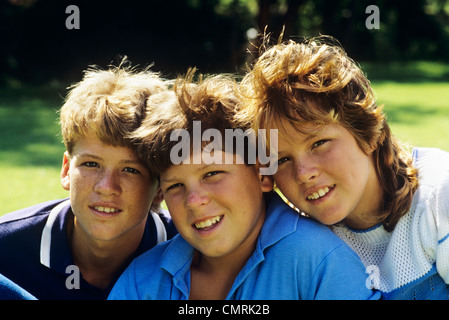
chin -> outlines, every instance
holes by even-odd
[[[90,233],[91,237],[96,240],[103,241],[109,241],[114,240],[120,237],[122,235],[119,232],[111,230],[95,230]]]
[[[335,215],[330,216],[328,215],[326,215],[324,216],[315,217],[313,216],[311,217],[323,224],[330,226],[334,225],[344,220],[345,219]]]

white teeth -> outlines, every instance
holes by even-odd
[[[112,213],[117,212],[120,210],[108,207],[96,206],[95,206],[94,209],[101,212]]]
[[[217,216],[210,219],[208,219],[204,221],[198,222],[200,223],[195,223],[195,227],[198,229],[202,229],[208,227],[209,227],[218,222],[221,220],[221,216]]]
[[[329,187],[324,187],[326,188],[320,189],[316,192],[315,192],[307,197],[308,200],[316,200],[321,197],[322,197],[327,194],[330,190]]]

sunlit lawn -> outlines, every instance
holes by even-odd
[[[373,83],[378,97],[378,101],[384,104],[384,110],[387,115],[388,120],[394,134],[402,140],[413,146],[426,147],[437,147],[449,151],[449,83],[399,83],[386,82],[382,83]]]
[[[37,88],[9,89],[1,88],[0,93],[0,197],[1,204],[0,215],[17,209],[44,201],[68,196],[68,192],[61,188],[59,178],[59,170],[64,150],[59,131],[56,112],[62,100],[61,96],[65,95],[65,90],[44,90]]]
[[[66,93],[66,89],[52,89],[32,88],[10,89],[0,88],[0,204],[1,202],[0,215],[24,207],[44,201],[68,196],[68,192],[61,188],[59,174],[64,149],[59,132],[57,120],[57,112]],[[437,147],[449,151],[449,65],[425,62],[403,64],[394,64],[389,66],[368,64],[364,65],[378,97],[378,102],[385,105],[385,111],[394,134],[404,141],[415,146]]]
[[[388,120],[394,134],[404,141],[413,146],[437,147],[449,151],[449,64],[436,63],[432,62],[419,61],[415,62],[382,64],[362,64],[363,68],[367,73],[377,94],[378,102],[384,105],[384,110],[388,116]]]

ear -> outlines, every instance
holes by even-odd
[[[70,189],[70,176],[69,172],[70,166],[70,161],[69,156],[67,150],[65,153],[64,151],[62,166],[60,175],[61,177],[61,182],[63,189],[67,190],[68,192]]]
[[[152,204],[155,205],[159,205],[164,199],[161,188],[159,187],[158,187],[154,198],[153,199]]]
[[[265,175],[260,175],[261,183],[261,187],[263,192],[269,192],[273,190],[274,185],[274,181],[273,176]]]

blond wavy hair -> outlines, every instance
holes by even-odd
[[[349,57],[335,39],[321,36],[298,43],[293,41],[281,42],[269,48],[266,41],[260,56],[242,81],[240,87],[241,98],[243,102],[243,110],[239,116],[252,125],[255,130],[259,128],[268,128],[282,119],[286,119],[300,131],[303,124],[313,122],[318,125],[333,123],[339,123],[353,135],[361,149],[367,154],[372,150],[377,174],[383,189],[382,208],[379,218],[386,230],[392,231],[400,218],[410,209],[413,195],[418,186],[417,171],[412,165],[411,154],[392,134],[381,106],[377,106],[374,93],[369,81],[359,66]]]
[[[70,90],[60,111],[60,123],[63,140],[67,151],[70,155],[78,137],[90,134],[94,134],[105,143],[116,146],[126,146],[135,149],[127,137],[129,133],[138,128],[146,114],[146,101],[148,97],[156,93],[168,90],[167,85],[157,73],[147,70],[137,71],[133,68],[125,66],[125,60],[117,67],[112,67],[108,70],[102,70],[96,67],[91,67],[85,71],[84,78],[80,82],[69,87]]]

